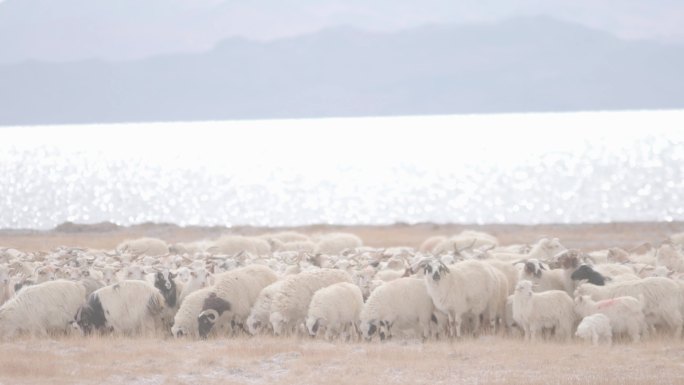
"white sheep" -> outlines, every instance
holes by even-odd
[[[460,252],[480,247],[488,247],[493,248],[499,245],[497,238],[487,233],[469,230],[466,230],[441,242],[432,249],[432,253],[435,255],[452,252]]]
[[[209,333],[216,325],[220,328],[234,332],[237,325],[242,329],[247,318],[262,289],[277,281],[278,277],[269,267],[261,265],[251,265],[224,273],[216,277],[216,282],[212,288],[212,292],[203,305],[202,310],[198,316],[198,331],[201,338],[206,338]]]
[[[85,302],[85,289],[81,283],[64,280],[56,280],[34,285],[24,288],[8,301],[0,307],[0,338],[11,338],[23,332],[35,335],[46,336],[50,333],[66,333],[69,329],[69,325],[80,306]]]
[[[360,330],[363,337],[369,341],[377,333],[382,341],[392,337],[392,330],[412,330],[420,337],[427,338],[435,334],[437,320],[434,316],[437,310],[429,294],[424,280],[410,277],[405,277],[385,283],[372,292],[365,304],[360,314]]]
[[[680,337],[682,329],[682,308],[680,288],[677,283],[669,279],[660,277],[651,277],[633,281],[619,282],[605,286],[598,286],[590,284],[581,284],[576,291],[575,296],[590,295],[593,300],[601,300],[624,296],[639,298],[643,294],[644,302],[643,311],[650,329],[658,325],[665,325],[671,329],[676,337]]]
[[[316,291],[335,283],[342,282],[352,282],[349,274],[344,271],[329,269],[317,269],[286,277],[280,289],[274,296],[271,306],[271,312],[269,319],[275,335],[280,335],[285,333],[289,333],[299,326],[305,319],[311,299]]]
[[[11,280],[9,268],[5,264],[0,264],[0,306],[6,302],[14,296],[14,288]]]
[[[643,310],[643,296],[639,299],[629,296],[625,296],[608,299],[596,302],[589,295],[579,296],[575,298],[575,310],[578,315],[582,317],[598,313],[604,314],[609,318],[613,334],[627,333],[631,338],[633,342],[638,342],[642,333],[647,333],[647,327]]]
[[[75,323],[84,334],[89,334],[94,330],[101,332],[112,331],[117,334],[128,335],[152,335],[162,324],[162,312],[164,308],[164,298],[159,290],[147,282],[135,280],[127,280],[97,290],[90,295],[85,304],[76,312]]]
[[[454,264],[448,267],[439,261],[428,262],[424,267],[424,277],[428,292],[436,307],[448,316],[449,332],[453,338],[454,332],[457,337],[461,337],[463,317],[467,315],[473,320],[473,331],[478,332],[480,324],[480,316],[491,317],[498,309],[505,308],[506,298],[498,298],[502,293],[499,280],[495,276],[493,267],[481,261],[469,260]]]
[[[145,238],[140,238],[131,240],[127,240],[121,243],[117,247],[117,251],[120,253],[129,253],[137,256],[141,255],[152,256],[163,256],[169,254],[169,248],[166,242],[160,239],[144,237]]]
[[[447,240],[447,236],[433,236],[428,238],[420,244],[419,251],[422,253],[432,253],[436,246]]]
[[[271,252],[271,248],[267,240],[256,237],[249,237],[238,235],[225,235],[213,242],[213,244],[206,250],[220,254],[235,255],[242,252],[252,255],[266,255]]]
[[[353,335],[357,335],[356,330],[359,319],[359,315],[363,306],[363,297],[359,287],[349,282],[340,282],[318,290],[314,294],[310,303],[305,324],[310,335],[315,337],[321,327],[326,330],[325,337],[329,340],[343,332],[349,337]]]
[[[554,329],[556,338],[567,339],[571,337],[576,318],[572,299],[565,291],[557,290],[551,290],[538,293],[533,292],[533,282],[526,280],[520,280],[516,286],[516,290],[513,296],[513,317],[516,321],[523,329],[527,340],[536,340],[536,336],[544,329]]]
[[[600,313],[596,313],[584,317],[578,325],[575,335],[585,340],[591,340],[594,345],[598,345],[603,338],[610,346],[612,343],[612,331],[609,318],[605,315]]]
[[[183,285],[183,289],[179,296],[179,300],[182,304],[183,299],[193,292],[200,289],[205,287],[210,286],[209,281],[209,272],[203,267],[199,268],[194,268],[191,270],[185,268],[188,272],[189,280]]]
[[[265,287],[259,294],[251,310],[246,322],[247,326],[247,330],[250,334],[255,335],[266,330],[272,330],[269,320],[273,298],[280,289],[284,281],[283,280],[279,280]]]
[[[323,235],[318,238],[316,252],[329,255],[339,255],[343,250],[361,247],[363,244],[362,240],[357,235],[349,233],[329,233]]]
[[[668,244],[662,244],[658,249],[656,253],[656,266],[664,266],[670,270],[681,273],[684,272],[684,255],[674,245]]]

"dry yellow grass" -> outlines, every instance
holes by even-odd
[[[507,384],[684,384],[684,343],[665,339],[653,340],[638,344],[622,344],[595,347],[579,343],[564,344],[551,342],[530,343],[502,337],[484,337],[451,342],[392,341],[387,343],[331,343],[303,338],[244,337],[203,341],[160,339],[132,339],[108,337],[92,338],[22,339],[0,345],[0,384],[253,384],[272,383],[295,384]]]

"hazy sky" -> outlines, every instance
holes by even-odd
[[[532,15],[546,15],[607,31],[624,38],[684,43],[684,1],[677,0],[424,0],[270,0],[64,0],[0,0],[0,63],[17,62],[31,58],[55,61],[95,58],[119,60],[142,58],[161,53],[206,51],[226,37],[241,36],[256,39],[273,39],[306,33],[337,25],[347,25],[376,30],[394,30],[432,23],[471,23],[490,22],[517,16]]]

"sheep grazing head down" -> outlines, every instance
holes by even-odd
[[[435,281],[440,281],[441,277],[450,272],[449,268],[443,263],[439,261],[434,261],[425,265],[424,269],[424,273],[426,277],[431,277]]]
[[[198,331],[199,335],[202,339],[206,339],[209,333],[210,332],[220,316],[226,311],[230,311],[231,307],[230,303],[219,297],[214,293],[212,293],[205,299],[201,313],[198,316]]]

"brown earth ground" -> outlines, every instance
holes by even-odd
[[[0,385],[19,384],[299,384],[631,384],[684,384],[684,341],[661,336],[638,344],[617,343],[610,347],[604,346],[594,347],[577,342],[564,343],[552,342],[528,343],[514,337],[484,336],[456,341],[400,341],[364,343],[328,342],[303,338],[242,337],[204,341],[175,340],[162,337],[156,339],[59,337],[52,339],[24,338],[8,342],[0,342]],[[564,245],[589,250],[616,246],[631,248],[646,242],[658,244],[670,234],[684,231],[684,223],[626,223],[534,226],[496,225],[475,226],[426,224],[383,226],[311,226],[294,229],[306,233],[337,231],[350,231],[362,237],[367,245],[382,247],[403,245],[416,247],[429,236],[454,234],[466,228],[485,231],[497,236],[502,244],[531,243],[542,237],[559,237]],[[256,234],[283,229],[178,227],[173,225],[145,224],[129,227],[120,227],[110,224],[88,225],[65,224],[52,231],[0,230],[0,246],[28,251],[49,250],[61,245],[111,249],[124,239],[146,236],[158,237],[170,242],[211,239],[225,233]]]

